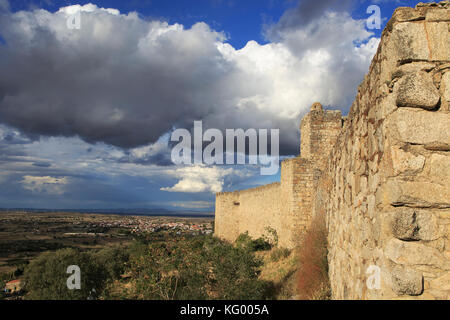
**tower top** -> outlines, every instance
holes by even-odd
[[[301,133],[300,149],[300,156],[315,161],[317,166],[321,167],[321,161],[326,158],[336,141],[337,137],[341,130],[342,126],[342,120],[341,111],[337,110],[324,110],[320,102],[315,102],[311,107],[309,113],[305,115],[301,121],[300,129]]]
[[[323,111],[323,108],[321,104],[322,103],[316,102],[314,103],[313,103],[310,109],[310,111]]]

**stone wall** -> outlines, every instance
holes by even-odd
[[[215,235],[230,242],[234,242],[239,235],[247,231],[251,237],[256,238],[260,237],[264,235],[268,235],[267,228],[270,227],[276,230],[279,238],[279,245],[285,247],[293,247],[294,233],[301,227],[293,209],[295,205],[294,194],[294,172],[298,165],[298,161],[294,159],[282,163],[282,182],[245,190],[232,192],[224,192],[216,195],[215,225]]]
[[[301,129],[302,140],[301,151],[301,157],[286,160],[281,163],[281,182],[270,185],[241,191],[220,193],[216,195],[215,224],[215,235],[232,242],[242,233],[248,232],[254,239],[268,233],[266,228],[270,227],[276,230],[279,240],[279,245],[283,247],[292,248],[297,244],[300,235],[307,227],[311,219],[315,186],[320,176],[321,171],[320,167],[324,162],[323,158],[330,152],[342,127],[341,111],[324,111],[320,103],[315,103],[311,108],[310,113],[302,120]]]
[[[326,214],[329,233],[329,272],[334,299],[450,299],[450,115],[449,111],[450,65],[449,31],[450,11],[449,1],[436,5],[419,5],[415,8],[398,8],[382,34],[381,42],[368,73],[359,89],[345,125],[329,158],[315,195],[314,214]],[[366,284],[380,270],[380,286]]]
[[[413,8],[398,8],[382,34],[380,45],[345,121],[341,119],[340,112],[323,110],[320,104],[314,104],[301,123],[301,146],[300,157],[283,161],[281,169],[281,183],[238,192],[218,194],[216,198],[216,235],[233,242],[240,233],[247,231],[254,237],[261,236],[267,226],[277,229],[281,246],[294,247],[314,215],[324,215],[327,221],[329,273],[333,299],[450,299],[450,38],[450,1],[437,4],[420,4]]]

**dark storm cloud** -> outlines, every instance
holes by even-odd
[[[236,127],[235,120],[243,115],[234,112],[233,99],[250,94],[235,82],[237,75],[234,65],[223,57],[215,44],[223,36],[211,30],[204,24],[198,24],[186,31],[179,25],[170,26],[160,22],[146,22],[134,16],[113,15],[99,10],[82,13],[82,26],[80,30],[67,30],[65,14],[52,14],[42,10],[17,14],[1,14],[0,32],[8,45],[0,48],[0,121],[19,128],[25,133],[52,136],[69,136],[78,135],[89,142],[103,142],[125,148],[132,148],[154,142],[163,134],[175,127],[191,127],[194,120],[207,120],[210,115],[221,114],[231,115],[232,119],[211,123],[210,126]],[[246,114],[245,127],[253,127],[259,124]],[[264,117],[261,111],[255,110],[254,117]],[[167,160],[155,158],[161,162]]]
[[[101,40],[77,34],[68,35],[70,40],[57,39],[56,32],[52,32],[49,26],[33,24],[35,18],[23,19],[3,15],[0,27],[8,45],[0,50],[1,77],[0,82],[0,116],[2,121],[19,128],[25,132],[53,136],[61,135],[66,136],[79,135],[89,142],[103,141],[110,144],[127,148],[139,146],[154,141],[163,133],[171,129],[174,124],[202,117],[211,104],[211,78],[217,78],[216,72],[220,72],[212,63],[214,55],[205,57],[204,51],[212,50],[213,38],[201,39],[210,36],[207,30],[199,30],[200,35],[191,35],[201,48],[191,53],[191,57],[180,55],[174,47],[178,39],[163,39],[155,47],[144,53],[148,56],[139,53],[138,45],[145,35],[143,26],[135,26],[118,17],[116,29],[129,28],[127,33],[111,30],[100,36]],[[79,32],[93,34],[93,25],[97,26],[102,22],[88,20],[96,17],[83,16],[83,28]],[[199,94],[199,88],[205,88],[205,105],[197,105],[195,101],[190,101],[192,95]],[[18,31],[25,19],[31,31],[24,33]],[[105,14],[100,19],[114,19]],[[203,46],[202,39],[211,42]],[[60,23],[65,23],[64,18],[60,17]],[[167,56],[170,51],[173,57]]]
[[[90,143],[102,142],[126,149],[149,145],[174,128],[191,128],[195,120],[203,120],[204,128],[244,128],[280,128],[281,154],[298,154],[298,131],[299,117],[305,113],[312,102],[319,100],[327,104],[339,104],[353,96],[353,89],[338,93],[335,85],[347,70],[329,70],[326,64],[317,72],[316,67],[308,61],[300,61],[294,56],[286,56],[286,49],[291,47],[287,40],[287,45],[260,45],[252,41],[239,52],[224,42],[224,36],[200,22],[189,29],[177,24],[170,25],[160,21],[149,21],[139,18],[136,13],[121,15],[117,11],[100,9],[93,5],[82,6],[80,30],[69,30],[66,24],[68,15],[75,7],[66,7],[55,13],[40,10],[11,13],[7,11],[0,12],[0,35],[7,45],[0,45],[0,122],[16,127],[28,135],[79,137]],[[286,13],[278,27],[295,27],[296,15],[319,14],[308,1],[298,6],[304,10]],[[355,48],[350,40],[344,48],[352,65],[356,64],[351,77],[361,79],[367,62],[351,60]],[[119,160],[134,162],[168,164],[168,155],[152,154],[147,156]],[[352,29],[361,29],[356,25],[352,25]],[[325,5],[316,2],[323,10]],[[351,41],[353,33],[347,33]]]

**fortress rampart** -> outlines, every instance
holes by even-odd
[[[283,161],[281,165],[281,182],[241,191],[219,193],[216,197],[215,224],[215,235],[230,241],[234,241],[238,235],[247,231],[251,237],[259,237],[266,233],[266,228],[270,227],[276,230],[279,238],[279,245],[290,248],[295,246],[297,238],[307,226],[311,218],[314,190],[321,172],[321,166],[325,162],[325,158],[333,146],[342,127],[341,111],[324,111],[321,104],[317,103],[312,106],[310,113],[303,118],[301,125],[302,142],[301,147],[301,156]]]
[[[339,111],[324,111],[319,104],[314,104],[301,123],[301,144],[300,157],[283,161],[281,169],[281,182],[267,186],[238,192],[218,194],[216,198],[216,236],[233,241],[242,232],[248,231],[251,236],[260,236],[268,225],[278,231],[281,246],[293,248],[314,215],[325,215],[327,222],[329,275],[334,299],[450,299],[450,36],[450,2],[446,1],[437,4],[419,4],[414,8],[398,8],[383,32],[379,47],[347,117],[344,122]],[[376,281],[368,285],[369,278],[376,279],[379,270],[379,288]]]

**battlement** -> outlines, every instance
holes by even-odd
[[[309,113],[302,119],[300,127],[301,134],[300,153],[300,157],[311,159],[318,162],[326,156],[331,150],[342,127],[343,122],[341,112],[340,110],[324,110],[321,104],[316,102],[312,106]],[[320,163],[317,164],[319,167]]]

